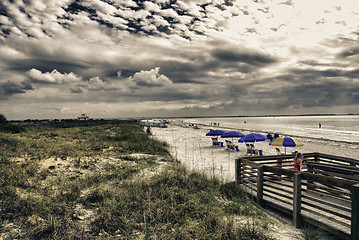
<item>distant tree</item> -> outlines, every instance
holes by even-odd
[[[6,117],[2,114],[0,114],[0,124],[3,124],[7,122]]]

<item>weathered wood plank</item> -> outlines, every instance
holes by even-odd
[[[318,202],[316,201],[310,201],[302,199],[302,202],[304,206],[309,206],[314,208],[312,209],[316,209],[321,211],[323,213],[320,215],[329,215],[338,216],[338,217],[343,219],[350,220],[351,219],[350,215],[350,211],[343,211],[337,208],[332,207],[325,204],[318,204]],[[319,211],[316,211],[316,213],[319,213]],[[327,201],[326,203],[328,203]]]
[[[344,175],[354,175],[354,174],[358,175],[359,173],[359,168],[355,167],[347,166],[336,166],[331,164],[315,163],[311,162],[307,162],[307,166],[309,165],[314,169],[319,169],[331,172],[340,173]]]
[[[309,180],[317,182],[324,184],[340,187],[342,187],[346,189],[350,189],[352,185],[356,184],[358,182],[356,181],[339,179],[327,176],[320,176],[320,175],[303,172],[302,173],[302,179],[307,180]]]
[[[309,193],[302,190],[302,202],[304,202],[307,200],[318,203],[318,204],[322,204],[328,207],[334,208],[344,212],[349,213],[351,210],[351,208],[347,206],[348,204],[348,202],[342,202],[341,199],[339,200],[342,204],[335,203],[333,200],[333,202],[326,200],[328,199],[322,200],[321,201],[321,196],[317,196],[317,194],[310,194],[309,196]]]
[[[358,240],[359,238],[359,184],[355,184],[357,185],[353,185],[351,190],[352,194],[352,201],[351,224],[351,239],[354,240],[354,239]]]
[[[345,157],[337,156],[326,154],[320,153],[319,156],[321,158],[339,161],[341,162],[345,162],[353,164],[359,165],[359,160],[354,159]]]
[[[330,195],[327,193],[322,192],[313,190],[308,190],[308,189],[306,190],[302,190],[309,193],[311,193],[318,194],[319,196],[327,198],[336,200],[341,201],[345,203],[346,203],[350,204],[351,202],[350,198],[344,198],[331,195]]]
[[[292,198],[293,192],[277,191],[273,191],[272,188],[265,186],[264,189],[265,190],[264,193],[271,193],[275,195],[279,196],[286,199],[292,200]]]

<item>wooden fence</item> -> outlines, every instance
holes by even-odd
[[[236,184],[252,196],[260,205],[265,206],[272,207],[284,213],[292,216],[294,226],[299,227],[304,221],[324,229],[338,236],[348,239],[359,239],[359,160],[318,153],[308,153],[304,155],[306,163],[302,172],[297,172],[293,170],[293,161],[294,155],[283,155],[240,158],[236,159]]]

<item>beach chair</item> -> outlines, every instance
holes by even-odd
[[[279,148],[275,148],[278,155],[282,155],[280,149]]]
[[[249,148],[247,148],[246,155],[252,155],[252,150]]]
[[[240,151],[238,146],[235,146],[235,149],[238,153]]]
[[[229,152],[232,148],[232,142],[228,140],[226,140],[227,144],[227,150],[229,150]]]
[[[252,150],[249,144],[246,143],[247,151],[246,150],[246,155],[252,155]]]
[[[258,154],[259,156],[263,156],[263,151],[262,150],[258,150]]]

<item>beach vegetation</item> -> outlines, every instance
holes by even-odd
[[[0,114],[0,133],[5,132],[11,133],[16,134],[14,133],[19,133],[25,130],[26,129],[21,126],[8,122],[6,118],[3,114]]]
[[[297,237],[306,240],[323,240],[325,239],[337,240],[341,239],[331,235],[329,237],[328,232],[325,232],[324,230],[309,224],[304,224],[306,225],[301,226],[301,231],[300,236]]]
[[[269,224],[264,213],[258,208],[232,183],[225,184],[213,177],[209,177],[198,172],[190,171],[177,162],[172,160],[166,143],[155,140],[139,126],[135,124],[64,128],[53,128],[45,126],[28,126],[25,131],[15,134],[6,132],[0,135],[0,238],[7,239],[275,239],[265,232]]]

